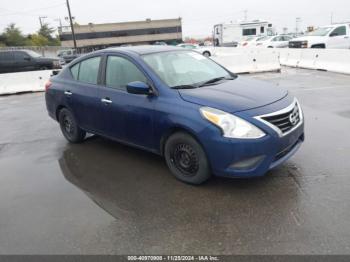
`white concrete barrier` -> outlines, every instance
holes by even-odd
[[[298,67],[299,63],[301,59],[301,49],[288,49],[284,48],[282,49],[277,49],[279,53],[280,64],[286,66],[294,67]]]
[[[316,53],[317,57],[315,60],[315,69],[318,69],[325,70],[333,72],[346,74],[350,74],[350,50],[332,49],[326,49],[324,50],[318,50],[317,55]]]
[[[281,65],[295,67],[310,69],[323,70],[333,72],[346,74],[350,74],[350,50],[346,49],[279,49],[278,51],[280,55],[280,61]]]
[[[26,72],[10,73],[0,74],[0,95],[14,94],[16,93],[29,92],[44,91],[46,82],[50,77],[52,70],[45,70],[43,71],[34,71]]]
[[[281,68],[278,56],[279,52],[273,49],[247,48],[229,48],[221,47],[219,48],[215,48],[214,52],[211,58],[215,61],[221,64],[231,71],[235,73],[252,73],[274,71],[279,71]]]

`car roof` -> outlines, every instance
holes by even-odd
[[[152,53],[165,52],[181,50],[183,51],[184,49],[180,47],[168,46],[158,46],[147,45],[143,46],[139,46],[123,47],[118,47],[108,48],[100,51],[106,52],[106,51],[111,52],[115,52],[134,53],[140,55],[150,54]]]
[[[11,52],[24,51],[25,52],[30,51],[32,50],[24,49],[10,49],[8,50],[0,50],[0,52]]]

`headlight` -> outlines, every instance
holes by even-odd
[[[200,111],[203,117],[221,129],[224,137],[228,138],[249,139],[255,139],[263,137],[266,135],[264,132],[252,124],[238,117],[220,110],[208,107],[201,107]]]
[[[302,47],[307,48],[308,46],[308,41],[302,41],[301,43]]]

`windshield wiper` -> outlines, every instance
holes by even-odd
[[[230,77],[216,77],[218,78],[214,78],[209,80],[205,82],[200,84],[199,87],[205,86],[208,85],[213,84],[222,80],[232,80],[236,78]]]
[[[173,89],[194,89],[198,87],[199,86],[193,85],[180,85],[171,87]]]

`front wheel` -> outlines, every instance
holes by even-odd
[[[64,136],[69,142],[74,143],[79,143],[83,142],[86,135],[86,132],[79,127],[73,115],[68,109],[64,108],[59,112],[59,122],[61,130]]]
[[[165,159],[168,166],[170,170],[174,175],[178,179],[186,183],[193,184],[201,184],[210,178],[211,173],[208,161],[205,153],[202,147],[193,137],[188,134],[181,132],[176,133],[169,137],[165,145],[164,152]]]
[[[211,56],[210,52],[206,51],[202,54],[206,57],[209,58]]]

